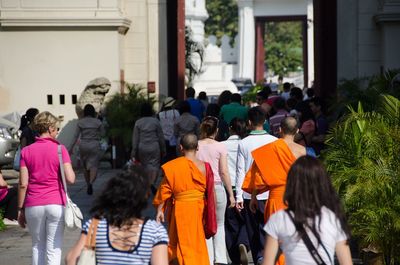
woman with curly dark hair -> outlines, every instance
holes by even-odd
[[[307,242],[307,235],[315,249],[315,253],[319,254],[321,261],[317,264],[333,264],[335,251],[340,265],[353,263],[352,262],[348,241],[350,237],[350,233],[342,207],[338,196],[322,163],[315,158],[308,156],[302,156],[293,164],[288,174],[287,183],[284,200],[288,207],[287,210],[281,210],[272,215],[269,220],[264,229],[268,235],[265,248],[263,265],[271,265],[275,264],[275,258],[279,247],[284,253],[287,265],[298,264],[316,264],[316,255],[311,255],[312,248],[307,246],[304,240],[305,238]]]
[[[67,255],[66,262],[68,265],[76,263],[87,239],[87,235],[90,225],[94,220],[98,220],[96,239],[96,259],[98,265],[107,264],[145,264],[168,265],[168,257],[167,250],[168,238],[167,233],[164,227],[153,220],[146,219],[142,217],[142,212],[146,207],[149,194],[150,180],[144,170],[140,167],[132,166],[125,171],[110,179],[101,195],[95,201],[91,211],[93,218],[84,225],[80,239]]]

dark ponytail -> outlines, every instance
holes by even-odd
[[[21,122],[20,127],[19,129],[21,130],[32,123],[35,117],[39,112],[39,110],[35,108],[29,108],[26,112],[21,118]]]

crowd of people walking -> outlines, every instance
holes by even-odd
[[[350,234],[340,202],[323,164],[317,159],[323,149],[328,127],[323,102],[310,91],[306,100],[301,89],[284,82],[281,95],[266,86],[257,93],[256,101],[248,107],[242,104],[241,95],[224,91],[216,103],[209,103],[203,91],[196,100],[194,88],[186,89],[186,100],[178,102],[170,96],[162,100],[160,112],[156,115],[151,104],[142,104],[141,116],[133,126],[131,162],[122,172],[111,179],[95,201],[91,211],[92,217],[84,225],[79,240],[66,257],[67,264],[76,264],[90,237],[95,236],[95,252],[97,264],[178,264],[182,265],[235,264],[247,265],[250,251],[254,264],[333,264],[335,251],[340,264],[352,264],[348,242]],[[26,139],[35,134],[34,141],[27,141],[21,152],[20,176],[17,205],[18,212],[6,210],[7,219],[17,219],[21,227],[27,225],[32,238],[32,264],[60,264],[64,225],[64,209],[66,197],[59,170],[63,168],[68,183],[73,185],[75,176],[67,149],[61,144],[63,167],[57,157],[59,121],[52,113],[35,111],[25,135]],[[87,104],[74,137],[79,146],[88,194],[92,195],[99,164],[100,137],[105,132],[102,123],[97,119],[94,107]],[[155,220],[143,218],[142,212],[146,207],[152,190],[154,194]],[[4,192],[7,185],[0,176],[0,206],[10,205],[12,191]],[[162,175],[161,184],[155,188],[158,175]],[[210,235],[209,226],[216,226]]]

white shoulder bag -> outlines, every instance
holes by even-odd
[[[96,263],[96,256],[95,252],[96,246],[96,242],[97,228],[99,221],[99,219],[93,218],[88,230],[87,235],[85,246],[80,255],[77,265],[95,265]]]
[[[65,217],[65,224],[66,228],[73,229],[77,228],[80,229],[82,228],[82,224],[83,216],[80,210],[76,204],[72,202],[68,195],[64,169],[64,166],[62,156],[61,145],[58,145],[58,154],[62,179],[62,181],[66,195]]]

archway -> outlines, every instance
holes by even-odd
[[[307,44],[307,16],[266,16],[264,17],[257,17],[255,22],[256,30],[256,49],[255,76],[255,81],[260,81],[264,80],[265,66],[265,59],[269,52],[268,50],[265,50],[265,41],[266,30],[268,31],[265,26],[269,22],[300,22],[302,31],[301,33],[302,41],[302,51],[303,73],[303,82],[306,86],[308,83],[308,60],[307,51],[308,53]]]

